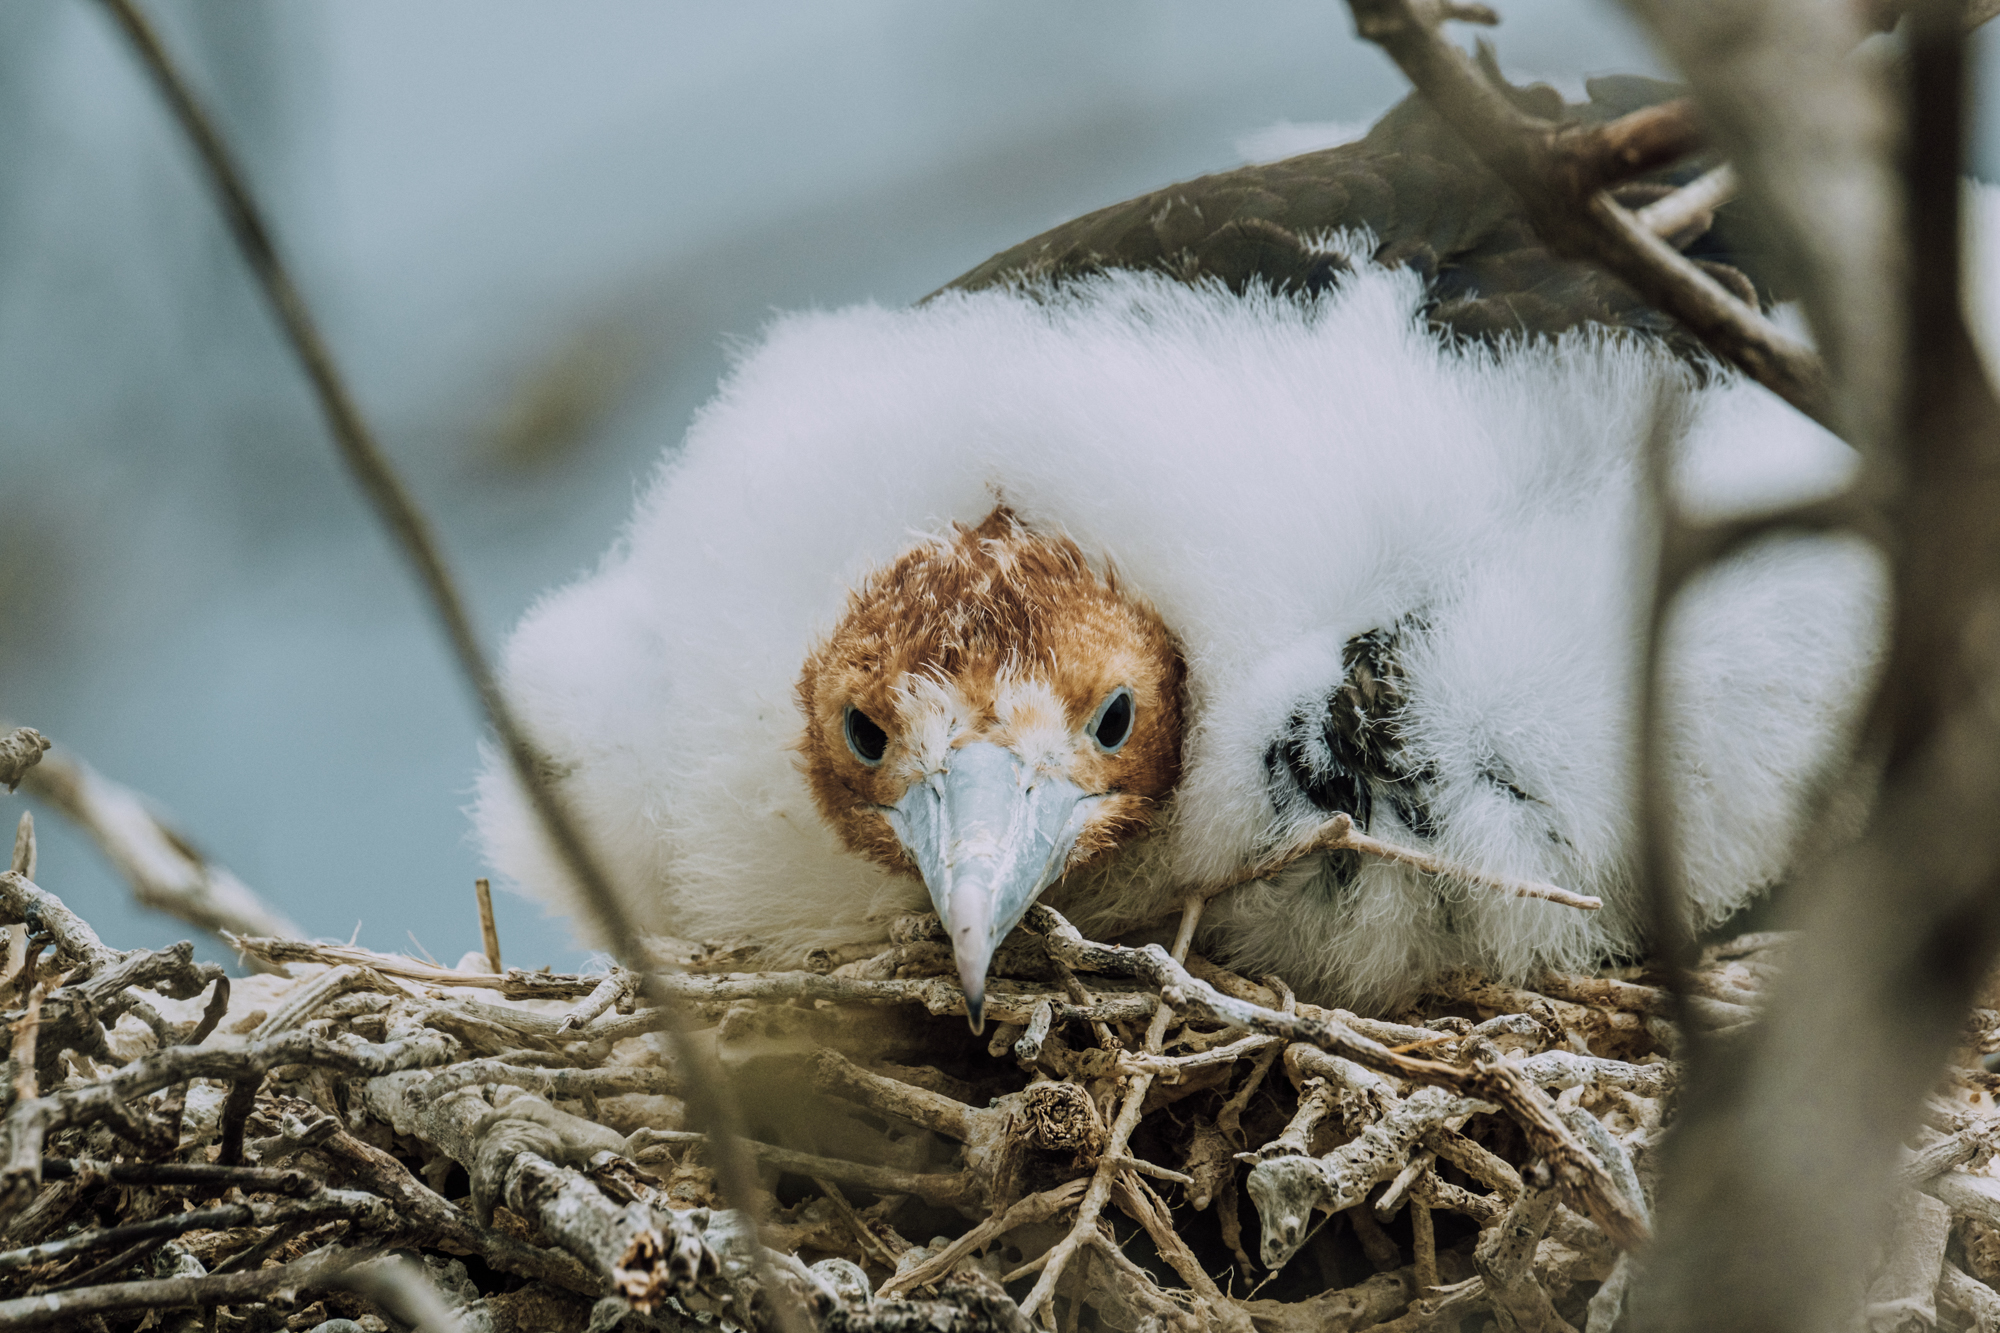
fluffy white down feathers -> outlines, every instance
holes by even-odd
[[[1678,403],[1677,488],[1709,513],[1832,488],[1852,465],[1844,447],[1762,390],[1723,375],[1699,389],[1663,354],[1590,336],[1500,353],[1443,350],[1421,327],[1417,278],[1367,268],[1317,303],[1237,296],[1128,273],[1040,302],[1002,291],[942,296],[916,309],[859,308],[781,317],[742,358],[660,472],[600,570],[540,601],[508,644],[504,681],[644,927],[678,937],[759,941],[779,952],[875,936],[888,913],[928,908],[925,887],[848,854],[816,813],[792,749],[802,725],[792,691],[803,659],[864,573],[952,522],[977,523],[1001,497],[1033,527],[1067,534],[1155,605],[1183,643],[1189,680],[1184,779],[1154,834],[1048,897],[1098,931],[1156,916],[1188,885],[1216,880],[1306,830],[1274,823],[1264,753],[1292,710],[1338,682],[1344,641],[1421,608],[1431,629],[1410,648],[1406,743],[1436,774],[1437,850],[1458,861],[1604,896],[1600,914],[1495,896],[1374,862],[1337,894],[1312,862],[1216,904],[1209,948],[1247,968],[1280,972],[1305,992],[1357,1004],[1388,1002],[1439,968],[1474,964],[1503,975],[1588,962],[1633,947],[1640,926],[1627,882],[1639,594],[1650,574],[1639,462],[1656,401]],[[1684,597],[1669,629],[1670,766],[1683,820],[1695,926],[1720,919],[1779,877],[1814,783],[1841,750],[1877,650],[1884,592],[1878,562],[1858,542],[1823,538],[1767,543],[1712,573]],[[475,823],[496,870],[565,907],[570,892],[503,766],[489,762],[479,786]],[[1498,765],[1536,799],[1511,798],[1492,779]]]

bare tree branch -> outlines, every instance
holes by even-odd
[[[1704,128],[1687,102],[1652,108],[1603,127],[1553,125],[1522,112],[1407,0],[1348,0],[1360,36],[1381,46],[1476,154],[1519,194],[1539,235],[1559,252],[1595,260],[1632,286],[1645,300],[1684,324],[1722,357],[1814,418],[1834,425],[1824,368],[1817,355],[1735,297],[1603,192],[1605,187],[1676,159],[1700,146]]]
[[[229,870],[210,861],[156,815],[139,794],[100,775],[83,762],[58,754],[27,775],[27,790],[83,829],[127,882],[140,904],[221,936],[222,932],[299,937],[302,932],[287,917],[271,908]]]
[[[28,772],[41,761],[44,755],[51,747],[50,743],[32,728],[18,728],[0,736],[0,784],[10,793],[15,790]]]
[[[499,686],[430,526],[376,441],[286,265],[235,156],[135,0],[102,0],[104,7],[138,55],[198,158],[237,245],[269,302],[311,386],[341,457],[412,571],[450,645],[456,665],[473,690],[549,840],[582,893],[600,939],[633,970],[652,975],[636,952],[637,931],[631,926],[623,899],[588,847],[578,825],[542,772],[540,757]],[[725,1193],[740,1209],[751,1212],[760,1197],[749,1156],[740,1146],[741,1117],[721,1068],[707,1064],[703,1050],[676,1027],[667,1030],[683,1065],[702,1074],[691,1083],[687,1104],[710,1136],[716,1171]],[[788,1295],[771,1281],[786,1333],[804,1333],[803,1316],[790,1308]]]

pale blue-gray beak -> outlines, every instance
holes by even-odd
[[[1105,797],[1091,795],[1061,776],[1031,771],[1015,753],[994,743],[977,742],[949,750],[944,768],[921,777],[885,814],[905,850],[919,868],[953,948],[973,1032],[983,1031],[984,984],[993,953],[1041,892],[1062,874],[1074,845],[1093,810]]]

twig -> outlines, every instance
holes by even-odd
[[[1031,1318],[1052,1296],[1056,1284],[1076,1250],[1096,1231],[1097,1219],[1120,1172],[1114,1160],[1123,1155],[1153,1081],[1153,1074],[1143,1070],[1131,1075],[1106,1148],[1078,1210],[1078,1219],[1068,1234],[1048,1253],[1035,1286],[1021,1304],[1022,1313]],[[1101,962],[1102,946],[1091,946],[1054,910],[1038,904],[1030,913],[1050,944],[1051,952],[1071,963],[1087,959]],[[1171,957],[1177,966],[1190,947],[1205,899],[1196,895],[1186,901]],[[1143,1049],[1146,1055],[1157,1055],[1172,1014],[1164,1003],[1156,1010],[1148,1026]],[[1221,1299],[1212,1313],[1225,1327],[1249,1329],[1248,1319],[1230,1302]]]
[[[1111,1198],[1145,1230],[1163,1260],[1186,1283],[1216,1326],[1242,1329],[1248,1333],[1253,1327],[1248,1317],[1218,1287],[1181,1236],[1174,1229],[1168,1209],[1146,1182],[1128,1174],[1115,1175]]]
[[[421,1096],[428,1101],[462,1088],[496,1084],[524,1088],[550,1098],[571,1099],[620,1095],[628,1093],[679,1095],[682,1079],[672,1068],[620,1066],[590,1069],[525,1067],[498,1060],[471,1060],[438,1071],[423,1087]]]
[[[1430,1207],[1422,1198],[1412,1197],[1410,1204],[1410,1216],[1412,1232],[1413,1274],[1417,1296],[1427,1295],[1438,1283],[1439,1277],[1434,1225]]]
[[[1534,1262],[1537,1248],[1558,1206],[1556,1185],[1552,1174],[1544,1169],[1529,1174],[1527,1185],[1514,1202],[1505,1219],[1483,1235],[1473,1254],[1474,1265],[1485,1280],[1488,1299],[1504,1314],[1508,1324],[1524,1333],[1574,1333],[1555,1311],[1547,1291],[1534,1278]]]
[[[234,1082],[288,1064],[310,1064],[355,1074],[376,1075],[443,1062],[453,1053],[449,1039],[432,1033],[375,1045],[347,1039],[336,1042],[309,1034],[296,1033],[235,1049],[172,1048],[132,1062],[106,1080],[17,1101],[0,1125],[0,1218],[9,1218],[25,1204],[40,1180],[42,1146],[48,1133],[73,1125],[109,1120],[115,1124],[132,1122],[127,1099],[198,1077]]]
[[[340,1130],[323,1141],[326,1155],[393,1206],[431,1240],[450,1243],[477,1254],[496,1268],[595,1297],[602,1289],[600,1280],[569,1255],[542,1249],[478,1224],[417,1179],[391,1155]]]
[[[1202,892],[1204,897],[1213,897],[1248,883],[1269,878],[1300,859],[1332,850],[1349,850],[1418,869],[1426,873],[1514,896],[1536,898],[1587,911],[1598,911],[1603,905],[1599,897],[1577,894],[1553,885],[1496,875],[1460,865],[1425,852],[1392,844],[1357,831],[1349,814],[1337,813],[1308,840],[1274,857],[1231,876]]]
[[[1936,1290],[1938,1298],[1969,1318],[1980,1333],[2000,1328],[2000,1296],[1990,1287],[1964,1273],[1948,1259],[1941,1266]]]
[[[559,1025],[559,1031],[575,1031],[584,1027],[597,1017],[628,997],[638,988],[638,978],[622,969],[615,969],[598,984],[595,989],[563,1017]]]
[[[1044,1000],[1036,1002],[1013,1047],[1013,1052],[1017,1060],[1031,1065],[1040,1060],[1044,1045],[1050,1034],[1054,1018],[1054,1008],[1050,1002]]]
[[[375,440],[280,254],[234,155],[134,0],[100,0],[144,64],[200,161],[239,249],[266,296],[311,386],[342,458],[418,580],[466,682],[470,685],[559,859],[571,874],[602,938],[627,966],[650,976],[624,903],[591,851],[561,797],[544,778],[539,753],[499,687],[448,567],[425,519]],[[760,1199],[750,1158],[738,1145],[742,1120],[720,1067],[676,1026],[667,1030],[678,1061],[690,1074],[688,1112],[709,1135],[718,1183],[729,1201],[752,1217]],[[773,1272],[763,1273],[785,1333],[806,1333],[804,1316]],[[751,1258],[761,1269],[765,1262],[760,1251]]]
[[[54,943],[58,962],[85,977],[120,963],[124,955],[103,945],[93,928],[65,906],[62,901],[21,874],[0,874],[0,918],[26,924],[32,932],[46,933]]]
[[[217,1190],[232,1187],[298,1197],[318,1188],[312,1177],[299,1170],[244,1166],[221,1166],[205,1163],[106,1161],[87,1159],[46,1158],[43,1163],[44,1180],[99,1179],[122,1185],[192,1185]]]
[[[1680,321],[1720,355],[1818,421],[1831,421],[1825,370],[1811,348],[1783,333],[1637,220],[1603,191],[1617,179],[1664,165],[1700,145],[1699,128],[1687,103],[1652,108],[1609,126],[1558,126],[1526,114],[1496,88],[1406,0],[1349,0],[1358,35],[1382,47],[1472,150],[1520,196],[1538,233],[1556,250],[1596,260],[1630,285],[1649,303]]]
[[[79,760],[58,755],[27,776],[28,794],[47,803],[85,831],[125,881],[140,904],[220,936],[225,931],[263,935],[297,936],[303,933],[289,919],[263,902],[258,895],[227,869],[207,860],[189,841],[165,824],[138,793],[101,775]]]
[[[1637,210],[1633,217],[1642,226],[1660,237],[1671,237],[1701,220],[1739,193],[1740,185],[1733,168],[1725,163],[1714,168],[1668,195]]]
[[[37,849],[36,836],[32,812],[23,809],[17,824],[9,871],[32,880],[36,871]]]
[[[1254,1156],[1259,1160],[1269,1157],[1292,1156],[1309,1156],[1313,1131],[1334,1109],[1341,1089],[1319,1077],[1307,1082],[1300,1095],[1297,1109],[1277,1138],[1260,1148]]]
[[[28,771],[38,764],[52,744],[34,729],[22,727],[0,736],[0,783],[10,794],[16,789]]]
[[[759,1163],[796,1175],[826,1178],[883,1194],[910,1194],[942,1207],[976,1201],[979,1188],[972,1173],[919,1174],[890,1167],[843,1161],[746,1139],[745,1144]],[[637,1161],[657,1161],[661,1155],[651,1150],[692,1147],[705,1152],[709,1146],[704,1135],[697,1132],[642,1128],[634,1132],[629,1143]]]
[[[37,1096],[36,1057],[37,1039],[41,1023],[42,1006],[51,988],[51,982],[46,979],[35,984],[29,996],[24,1014],[13,1024],[10,1056],[14,1075],[13,1095],[16,1102],[33,1101]]]
[[[75,1328],[91,1317],[141,1310],[238,1303],[282,1292],[301,1293],[326,1290],[348,1269],[384,1253],[386,1247],[374,1246],[346,1249],[328,1246],[292,1263],[273,1268],[214,1276],[173,1278],[113,1284],[0,1301],[0,1329]]]
[[[893,1270],[900,1257],[899,1251],[887,1243],[871,1229],[836,1183],[828,1179],[815,1178],[815,1184],[835,1207],[863,1250],[873,1253]]]
[[[1898,1174],[1902,1183],[1920,1185],[1943,1172],[1992,1155],[1996,1151],[2000,1151],[2000,1122],[1982,1120],[1957,1133],[1908,1154],[1901,1164]]]
[[[484,951],[490,971],[497,974],[503,972],[501,950],[492,903],[490,882],[486,877],[475,878],[475,891]]]
[[[1337,1024],[1307,1013],[1289,1015],[1227,997],[1194,977],[1154,944],[1131,952],[1138,972],[1161,986],[1164,1003],[1177,1010],[1202,1014],[1215,1020],[1318,1045],[1373,1068],[1501,1106],[1519,1123],[1533,1149],[1547,1159],[1565,1186],[1575,1192],[1583,1208],[1621,1248],[1635,1248],[1649,1233],[1645,1221],[1637,1216],[1603,1166],[1560,1120],[1548,1098],[1513,1065],[1476,1064],[1466,1068],[1400,1055]]]
[[[1382,1118],[1367,1126],[1355,1139],[1323,1157],[1292,1156],[1264,1157],[1251,1170],[1247,1188],[1262,1218],[1262,1259],[1267,1269],[1283,1268],[1305,1241],[1314,1209],[1337,1212],[1362,1204],[1370,1188],[1403,1167],[1414,1144],[1435,1130],[1454,1129],[1473,1113],[1491,1108],[1486,1103],[1450,1093],[1439,1087],[1426,1087],[1395,1103]]]
[[[127,1271],[147,1255],[162,1247],[168,1239],[165,1235],[140,1239],[110,1258],[78,1275],[60,1282],[53,1290],[64,1290],[94,1286]]]
[[[1128,1155],[1106,1156],[1099,1159],[1112,1166],[1146,1176],[1190,1187],[1195,1183],[1193,1177],[1181,1172],[1162,1167],[1148,1161]]]
[[[1412,1153],[1408,1162],[1373,1203],[1378,1220],[1386,1223],[1393,1219],[1414,1181],[1434,1166],[1436,1155],[1431,1149]]]
[[[891,1296],[932,1283],[943,1277],[976,1250],[1015,1229],[1045,1221],[1081,1199],[1089,1185],[1087,1178],[1078,1178],[1046,1191],[1024,1197],[1003,1211],[981,1223],[935,1254],[888,1279],[878,1291],[877,1296]]]
[[[98,1249],[123,1246],[142,1239],[166,1238],[197,1230],[217,1230],[247,1226],[264,1226],[299,1221],[349,1220],[366,1229],[379,1228],[392,1218],[387,1205],[370,1194],[327,1189],[299,1199],[231,1204],[173,1214],[147,1222],[84,1232],[40,1245],[0,1253],[0,1274],[34,1264],[57,1260]]]
[[[778,1302],[765,1285],[769,1273],[793,1291],[814,1288],[816,1281],[795,1259],[765,1253],[752,1220],[741,1212],[659,1207],[628,1189],[617,1203],[590,1177],[562,1162],[594,1158],[593,1145],[607,1136],[614,1145],[622,1141],[596,1124],[557,1112],[540,1098],[525,1094],[491,1104],[470,1087],[432,1098],[425,1095],[427,1075],[400,1079],[373,1079],[363,1086],[367,1107],[376,1117],[402,1127],[462,1166],[469,1176],[476,1220],[485,1227],[502,1204],[592,1271],[610,1292],[648,1313],[672,1294],[694,1309],[735,1310],[734,1320]],[[852,1165],[795,1153],[779,1160],[807,1175],[824,1174],[840,1178]],[[643,1131],[634,1138],[688,1142],[688,1136],[668,1131]],[[579,1132],[587,1132],[592,1142],[578,1142]]]
[[[800,971],[738,974],[651,976],[646,986],[647,998],[667,998],[681,1005],[726,1005],[755,1000],[877,1005],[918,1004],[937,1014],[965,1012],[962,988],[942,978],[880,980]],[[361,965],[384,974],[444,988],[492,989],[509,999],[587,998],[606,982],[604,975],[549,974],[513,969],[502,975],[468,974],[349,945],[331,945],[288,940],[230,937],[229,943],[246,954],[279,963],[306,962]],[[1055,1022],[1129,1022],[1151,1017],[1159,1005],[1155,995],[1129,992],[1107,993],[1085,1008],[1059,996],[1013,989],[1009,983],[996,982],[987,997],[987,1011],[998,1020],[1028,1023],[1037,1004],[1050,1003]],[[686,1016],[664,1006],[597,1022],[574,1035],[596,1041],[613,1041],[689,1025]],[[560,1034],[560,1020],[545,1022],[551,1037]],[[521,1013],[515,1019],[542,1018]]]

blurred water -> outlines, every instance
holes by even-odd
[[[1399,95],[1401,82],[1328,0],[1121,0],[694,4],[615,0],[563,6],[508,0],[181,0],[155,7],[239,142],[367,408],[436,519],[491,641],[542,589],[587,567],[623,516],[635,486],[714,382],[728,339],[750,333],[773,307],[914,298],[1055,220],[1236,161],[1234,143],[1273,122],[1365,121]],[[447,963],[478,943],[469,882],[479,870],[460,813],[474,766],[477,722],[402,574],[335,466],[313,410],[156,104],[95,8],[81,0],[7,0],[0,21],[0,714],[33,725],[164,804],[183,828],[310,931],[401,949],[413,935]],[[1495,38],[1511,71],[1553,76],[1651,68],[1639,40],[1608,8],[1559,0],[1520,0]],[[43,818],[41,878],[122,947],[183,937],[184,927],[137,911],[85,843]],[[509,898],[499,908],[510,963],[578,960],[562,925]]]

